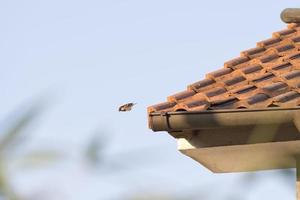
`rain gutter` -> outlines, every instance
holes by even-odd
[[[181,111],[179,112],[167,112],[163,113],[155,112],[149,114],[149,127],[154,131],[162,131],[175,132],[206,129],[225,128],[242,126],[261,125],[284,124],[282,123],[288,124],[295,125],[300,133],[300,107],[296,107],[294,108],[274,108],[260,109],[218,110],[210,110],[198,112]]]

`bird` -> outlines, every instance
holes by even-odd
[[[124,112],[131,111],[132,107],[137,104],[135,103],[126,103],[128,104],[121,105],[118,110],[120,111],[118,112]]]

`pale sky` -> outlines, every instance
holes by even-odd
[[[34,148],[45,147],[62,148],[73,157],[56,167],[20,175],[16,180],[16,186],[21,193],[30,196],[38,191],[50,191],[49,199],[72,199],[76,200],[117,199],[120,195],[138,192],[166,192],[182,194],[192,191],[207,192],[213,187],[213,193],[234,190],[244,191],[246,186],[237,186],[241,174],[214,174],[199,164],[179,153],[176,149],[176,141],[166,133],[153,133],[147,126],[146,106],[164,101],[167,96],[185,89],[186,85],[202,79],[205,74],[221,67],[224,62],[238,56],[240,51],[254,47],[257,42],[271,37],[271,33],[285,28],[279,17],[283,8],[300,6],[295,0],[275,1],[271,0],[259,1],[214,0],[206,1],[153,0],[149,1],[128,0],[92,1],[61,0],[41,1],[0,1],[0,41],[1,67],[0,80],[1,102],[0,117],[4,118],[13,110],[30,104],[35,97],[50,93],[54,103],[43,116],[35,129]],[[92,173],[81,164],[79,152],[85,146],[90,134],[96,128],[112,136],[107,154],[114,160],[119,160],[131,169],[108,173],[105,169],[98,173]],[[294,199],[294,191],[287,187],[275,171],[259,172],[264,177],[247,195],[246,200],[265,199]],[[118,106],[132,101],[138,103],[131,113],[117,113]],[[213,194],[212,199],[224,199],[221,195]],[[135,151],[139,151],[142,155],[134,155]],[[127,156],[117,156],[123,153]]]

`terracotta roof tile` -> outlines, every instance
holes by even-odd
[[[256,48],[249,49],[245,51],[241,52],[241,56],[246,56],[250,58],[253,58],[258,56],[262,54],[266,49],[263,47],[254,47]]]
[[[298,52],[300,51],[296,52],[288,56],[286,59],[293,61],[294,60],[299,60],[300,58],[300,52]]]
[[[287,29],[273,33],[273,37],[277,38],[281,38],[282,39],[288,37],[292,36],[291,35],[296,33],[297,31],[298,30],[287,28],[289,29]]]
[[[209,107],[209,103],[204,99],[200,99],[196,100],[193,99],[182,103],[177,104],[174,108],[175,111],[187,110],[194,111],[198,111],[205,110]]]
[[[275,73],[276,75],[277,71],[279,73],[281,73],[277,75],[283,74],[282,73],[284,72],[282,71],[288,71],[286,70],[290,71],[292,66],[294,65],[290,64],[292,63],[287,62],[278,64],[272,66],[271,71],[272,69],[274,74]]]
[[[262,93],[258,93],[254,95],[247,99],[247,103],[251,105],[256,104],[262,102],[264,102],[270,98],[267,94]]]
[[[257,91],[257,87],[253,85],[245,85],[247,86],[243,86],[238,88],[231,91],[231,95],[236,97],[241,100],[246,99],[248,99],[250,96],[254,96],[252,95]]]
[[[268,95],[272,97],[277,96],[287,91],[289,88],[287,84],[283,82],[276,82],[274,83],[273,83],[269,85],[263,86],[260,90],[260,92]]]
[[[187,90],[182,92],[181,92],[168,97],[168,101],[171,102],[179,102],[187,98],[194,96],[196,93],[195,91],[191,90]]]
[[[200,92],[204,90],[212,88],[214,85],[212,84],[217,83],[212,79],[209,78],[202,80],[192,84],[188,86],[188,89],[193,90],[196,92]]]
[[[229,97],[216,100],[212,102],[211,103],[210,109],[223,109],[235,107],[236,103],[238,102],[238,98],[233,96]]]
[[[158,112],[156,111],[163,112],[172,111],[174,106],[176,105],[176,102],[166,102],[158,104],[152,106],[148,108],[148,111],[149,113],[154,112]]]
[[[235,66],[237,66],[250,60],[249,59],[249,58],[245,56],[241,56],[241,57],[236,58],[229,61],[225,62],[224,66],[229,68],[233,68],[233,69],[237,67]]]
[[[281,40],[280,38],[269,38],[271,39],[264,40],[260,42],[257,43],[258,48],[259,47],[262,47],[267,48],[273,46],[278,45],[278,43],[282,41]]]
[[[263,69],[261,65],[257,64],[253,64],[255,65],[250,65],[246,67],[241,69],[241,70],[245,75],[250,74],[252,74],[256,72],[261,72],[259,71]]]
[[[290,91],[283,94],[279,95],[278,96],[274,98],[274,102],[283,103],[293,100],[298,99],[296,98],[300,97],[300,94],[298,92],[294,91]]]
[[[209,98],[221,95],[226,93],[227,91],[225,88],[221,87],[218,87],[214,88],[205,92],[205,95]]]
[[[273,53],[269,55],[265,55],[259,58],[259,60],[262,64],[270,62],[274,62],[278,60],[280,57],[277,53]]]
[[[284,75],[284,77],[288,80],[299,78],[300,78],[300,70],[296,70],[292,71]]]
[[[237,75],[239,76],[230,77],[229,79],[225,80],[224,81],[224,87],[228,89],[233,89],[231,88],[237,87],[237,85],[245,84],[246,81],[247,83],[247,79],[242,75]]]
[[[232,72],[232,69],[228,68],[224,68],[217,70],[207,74],[206,77],[209,79],[216,79],[228,74]]]
[[[148,107],[148,113],[155,112],[182,111],[196,111],[220,109],[241,109],[264,108],[276,106],[283,107],[294,107],[300,105],[300,24],[289,24],[287,29],[273,33],[271,38],[258,42],[256,47],[240,52],[241,56],[224,63],[224,67],[212,72],[206,74],[206,78],[188,86],[186,90],[168,97],[166,102]]]
[[[292,36],[291,41],[294,43],[299,43],[300,41],[300,36],[297,35],[293,37]]]

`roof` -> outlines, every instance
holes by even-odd
[[[284,30],[273,33],[272,38],[258,42],[255,48],[249,49],[241,52],[240,56],[224,63],[224,67],[218,70],[208,73],[204,79],[192,84],[188,85],[186,90],[169,96],[165,102],[148,107],[148,114],[156,112],[160,113],[184,111],[199,111],[229,109],[257,109],[273,107],[277,107],[292,108],[300,105],[300,24],[288,24],[288,27]]]

